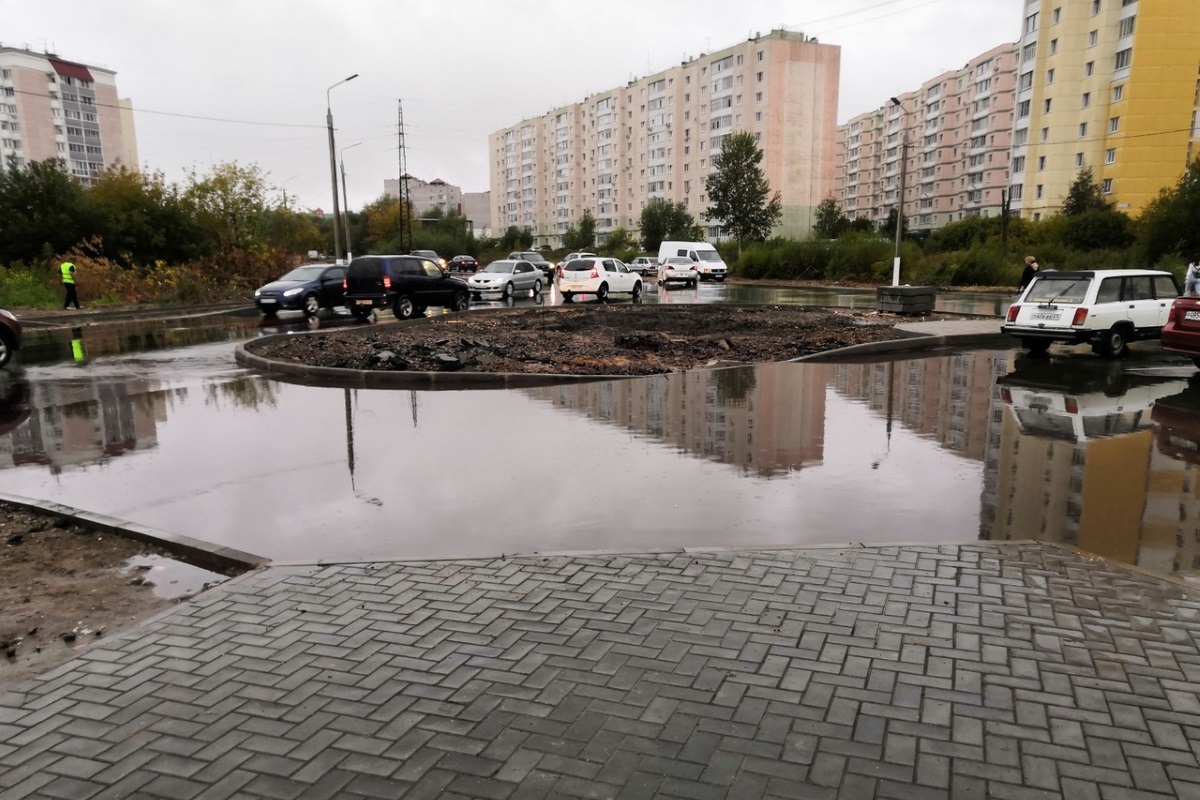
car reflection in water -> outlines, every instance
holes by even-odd
[[[22,425],[31,414],[30,387],[28,382],[22,378],[15,377],[7,372],[0,372],[0,436],[10,433]]]
[[[1131,371],[1113,363],[1092,359],[1054,359],[1017,357],[1014,371],[996,380],[1006,412],[999,427],[992,484],[984,490],[995,499],[991,539],[1030,539],[1061,543],[1123,563],[1136,565],[1161,572],[1200,575],[1192,558],[1181,558],[1182,552],[1196,549],[1195,513],[1191,512],[1191,544],[1176,544],[1181,525],[1177,508],[1196,504],[1182,481],[1168,477],[1178,470],[1172,461],[1155,450],[1151,411],[1162,398],[1178,394],[1188,382],[1168,369]]]

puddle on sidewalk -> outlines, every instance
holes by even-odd
[[[128,571],[133,581],[140,581],[149,586],[157,597],[173,600],[178,600],[189,597],[227,580],[226,576],[170,558],[154,555],[139,555],[131,558],[122,565],[121,570]]]

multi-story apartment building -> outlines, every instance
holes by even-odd
[[[902,169],[906,170],[903,212],[910,230],[929,230],[968,216],[994,216],[1001,213],[1002,191],[1007,187],[1016,77],[1017,45],[1005,44],[980,54],[958,70],[944,73],[874,110],[854,117],[838,129],[836,197],[847,217],[883,224],[897,204]],[[905,140],[908,144],[906,162],[902,167]]]
[[[1200,4],[1193,0],[1025,0],[1024,28],[1021,42],[1012,172],[1013,212],[1034,219],[1057,212],[1080,169],[1091,166],[1106,198],[1122,210],[1136,214],[1163,188],[1175,184],[1197,149],[1197,73],[1200,68]]]
[[[492,133],[489,138],[492,222],[498,232],[512,226],[531,229],[537,244],[561,245],[561,236],[589,210],[596,219],[599,241],[618,227],[637,233],[642,208],[654,197],[683,203],[714,237],[720,235],[719,220],[707,220],[708,199],[704,185],[724,139],[734,131],[752,131],[764,153],[763,167],[772,189],[780,192],[784,212],[779,233],[798,235],[810,230],[817,205],[833,191],[836,119],[841,49],[781,28],[711,54],[701,54],[676,66]]]
[[[435,208],[440,208],[443,213],[449,212],[462,213],[463,201],[463,193],[460,187],[447,183],[439,178],[428,182],[411,175],[407,175],[408,195],[415,213],[419,218]],[[384,179],[384,190],[386,195],[394,198],[399,196],[400,179]]]
[[[119,163],[137,169],[138,161],[131,102],[118,97],[114,71],[64,60],[52,54],[39,54],[23,49],[0,46],[0,169],[5,169],[13,157],[18,165],[56,158],[72,175],[86,182],[97,172]]]

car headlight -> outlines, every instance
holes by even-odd
[[[262,290],[257,288],[254,292],[254,297],[257,298],[261,296]]]
[[[283,292],[284,297],[290,297],[298,294],[303,291],[303,287],[297,287],[295,288],[289,289]]]

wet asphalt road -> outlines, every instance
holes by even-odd
[[[283,562],[467,557],[536,552],[916,542],[1035,538],[1061,542],[1165,572],[1189,573],[1198,559],[1193,454],[1200,451],[1200,401],[1194,400],[1191,365],[1148,344],[1115,365],[1082,352],[1058,351],[1049,360],[1029,360],[1010,350],[931,353],[919,359],[843,364],[781,364],[525,391],[350,391],[276,383],[237,368],[232,342],[262,333],[309,329],[302,317],[264,326],[254,314],[147,323],[124,323],[32,335],[23,370],[3,379],[10,413],[0,421],[0,490],[96,511],[261,554]],[[783,302],[873,305],[873,294],[702,286],[691,302]],[[687,302],[690,289],[663,295],[673,302]],[[983,296],[975,308],[1008,302]]]

